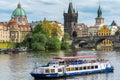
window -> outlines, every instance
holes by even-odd
[[[70,68],[67,68],[67,71],[70,71]]]
[[[21,22],[21,20],[19,16],[18,18],[18,22]]]
[[[72,66],[71,71],[74,71],[74,67],[73,68]]]
[[[75,70],[78,70],[78,67],[75,67]]]
[[[96,70],[98,67],[98,65],[96,65],[95,68]]]
[[[59,67],[58,72],[62,72],[62,69],[60,68]]]
[[[87,69],[90,69],[90,66],[88,66]]]
[[[51,69],[51,73],[55,73],[55,70],[53,69]]]
[[[47,69],[46,68],[45,73],[50,73],[49,69]]]
[[[79,67],[79,70],[82,70],[82,67]]]
[[[83,68],[85,71],[86,67],[86,66],[84,66]]]
[[[91,69],[94,69],[94,66],[91,66]]]

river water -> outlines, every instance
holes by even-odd
[[[79,51],[65,52],[62,51],[58,52],[45,53],[39,52],[41,53],[32,53],[34,52],[27,53],[11,54],[0,54],[0,80],[36,80],[30,75],[30,71],[31,72],[35,62],[39,62],[41,65],[46,63],[49,59],[51,59],[56,56],[67,56],[84,55],[95,55],[99,57],[100,58],[106,59],[110,61],[110,62],[114,67],[114,72],[112,73],[103,73],[97,74],[83,75],[70,77],[59,79],[54,79],[57,80],[120,80],[120,52],[118,51],[92,51],[86,50],[82,51],[83,50]],[[46,80],[48,79],[43,79]],[[41,80],[43,80],[42,78]],[[49,80],[51,80],[50,78]]]

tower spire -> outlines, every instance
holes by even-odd
[[[71,1],[69,4],[68,13],[74,13],[74,11],[73,6]]]
[[[100,5],[99,6],[97,14],[98,12],[98,16],[96,17],[101,18],[102,18],[102,11]]]

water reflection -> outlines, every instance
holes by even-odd
[[[54,57],[59,56],[59,57],[63,56],[67,56],[82,55],[95,55],[100,58],[107,59],[109,60],[112,65],[114,65],[115,71],[114,69],[114,73],[109,73],[95,74],[85,75],[75,76],[63,78],[51,79],[54,80],[120,80],[120,76],[119,78],[120,73],[119,69],[120,63],[119,64],[120,60],[120,52],[118,51],[90,51],[88,50],[84,51],[80,50],[82,51],[74,51],[68,52],[70,51],[66,52],[68,51],[63,52],[63,51],[47,53],[48,52],[43,53],[45,52],[34,53],[32,52],[28,53],[12,54],[0,54],[0,72],[1,70],[0,76],[0,80],[35,80],[30,74],[30,73],[32,70],[35,62],[40,62],[38,63],[42,65],[46,63],[48,63],[46,62]],[[50,79],[38,79],[41,80],[52,80]]]

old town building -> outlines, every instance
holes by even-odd
[[[108,27],[107,25],[103,25],[100,29],[99,27],[98,34],[98,36],[110,36],[111,35],[111,31]]]
[[[96,26],[90,26],[88,29],[88,36],[98,36],[98,28],[100,27]]]
[[[77,25],[77,37],[81,37],[88,36],[88,28],[86,24],[82,23],[81,23]]]
[[[7,24],[3,22],[0,22],[0,42],[9,42],[10,38],[9,39],[10,35],[9,32],[9,28]]]
[[[0,25],[0,36],[1,34],[0,42],[18,42],[18,43],[23,41],[23,40],[28,33],[29,31],[30,33],[31,29],[29,25],[28,24],[27,16],[25,10],[22,8],[20,2],[17,6],[17,8],[13,11],[10,21],[7,23],[5,23],[1,22]]]
[[[115,35],[115,34],[119,27],[114,20],[113,21],[109,27],[110,30],[111,28],[111,35]]]

